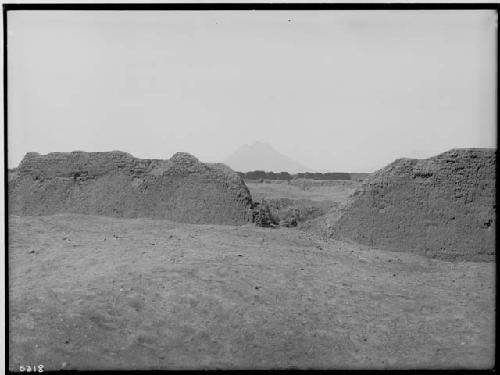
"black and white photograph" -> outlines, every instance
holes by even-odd
[[[16,372],[135,370],[490,370],[495,367],[497,90],[498,82],[498,7],[494,4],[423,6],[259,3],[253,4],[3,4],[4,78],[6,370]]]

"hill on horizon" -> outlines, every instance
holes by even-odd
[[[315,172],[310,168],[305,166],[285,155],[280,153],[267,143],[263,142],[255,142],[252,144],[247,144],[243,145],[222,161],[234,170],[242,172],[246,172],[258,170],[277,172],[288,172],[292,174],[302,172]]]

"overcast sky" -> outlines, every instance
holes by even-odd
[[[428,157],[455,147],[496,147],[496,12],[492,11],[377,11],[166,11],[160,12],[8,11],[8,117],[9,167],[17,166],[26,152],[123,150],[142,158],[168,158],[177,151],[187,151],[207,162],[219,162],[243,144],[263,141],[302,164],[319,171],[371,172],[400,157]]]

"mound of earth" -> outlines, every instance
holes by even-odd
[[[205,164],[200,162],[192,155],[185,153],[176,153],[170,160],[146,159],[138,159],[127,153],[118,151],[89,153],[77,151],[68,153],[51,153],[44,155],[29,152],[23,159],[14,178],[9,183],[9,213],[17,215],[51,215],[59,213],[76,213],[130,218],[145,217],[191,223],[242,224],[251,220],[251,195],[243,180],[228,167],[222,164]]]
[[[254,201],[254,205],[259,209],[268,212],[269,218],[269,223],[277,224],[281,226],[294,227],[300,224],[321,216],[330,211],[336,204],[335,202],[325,201],[315,201],[308,199],[273,198],[272,198],[268,199],[263,199],[259,202]]]
[[[454,149],[428,159],[400,159],[371,175],[357,190],[328,229],[329,235],[334,238],[349,239],[359,243],[391,250],[411,252],[447,260],[495,261],[495,185],[496,149]]]

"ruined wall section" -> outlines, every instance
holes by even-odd
[[[16,178],[9,182],[9,210],[11,214],[22,215],[50,215],[58,213],[75,213],[132,218],[137,217],[147,217],[193,223],[231,224],[243,224],[251,219],[250,207],[252,203],[251,196],[242,179],[225,165],[200,163],[194,156],[184,153],[178,153],[168,160],[158,160],[138,159],[124,152],[104,152],[98,153],[73,152],[69,153],[51,153],[47,155],[32,153],[27,154],[21,163]]]
[[[342,210],[338,219],[328,230],[331,237],[342,239],[349,239],[365,245],[397,251],[406,251],[446,260],[493,261],[495,258],[495,228],[496,220],[495,209],[496,149],[455,149],[431,158],[422,160],[408,159],[400,159],[371,175],[357,190]]]

